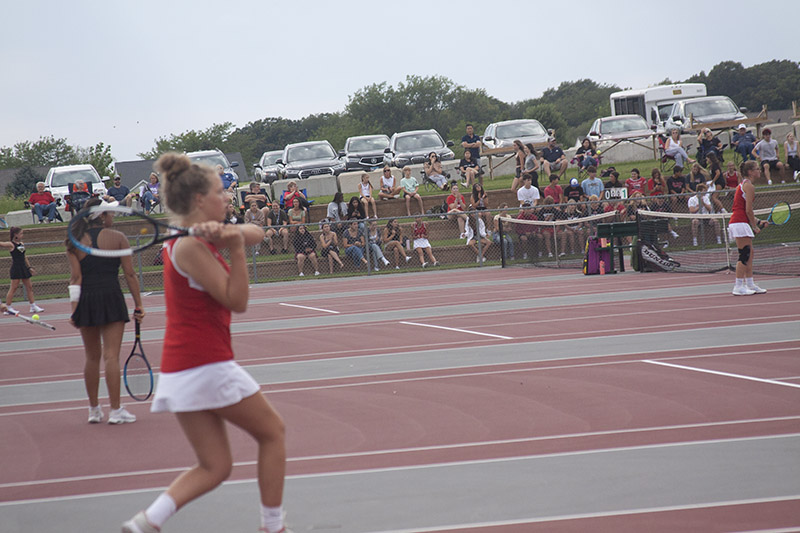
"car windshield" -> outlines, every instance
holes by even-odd
[[[66,186],[70,183],[74,183],[78,180],[82,180],[86,183],[103,183],[97,173],[89,169],[83,169],[81,170],[60,171],[53,174],[50,186],[53,187],[62,187]]]
[[[318,144],[306,145],[292,147],[288,149],[287,153],[286,162],[294,162],[321,159],[335,159],[336,155],[330,145],[326,143],[322,143]]]
[[[616,119],[610,119],[602,121],[601,132],[603,134],[612,134],[623,133],[631,131],[639,131],[649,129],[643,117],[628,117]]]
[[[275,165],[278,159],[282,158],[282,152],[278,152],[271,154],[266,154],[263,156],[261,166],[268,166]]]
[[[496,138],[501,139],[508,139],[524,137],[530,137],[547,136],[546,132],[542,125],[536,121],[531,121],[529,122],[522,122],[500,125],[497,128]]]
[[[348,145],[348,151],[355,152],[361,152],[382,151],[389,146],[389,142],[388,138],[381,136],[376,137],[360,138],[351,139]]]
[[[659,120],[663,122],[663,121],[667,121],[670,117],[670,113],[674,104],[670,103],[669,104],[659,105],[658,110]]]
[[[395,148],[396,152],[417,152],[427,150],[434,150],[442,148],[444,144],[441,138],[435,133],[420,133],[401,136],[396,139]]]
[[[227,168],[230,166],[225,156],[220,153],[214,153],[216,154],[200,155],[194,155],[189,157],[193,162],[208,165],[213,168],[220,164],[223,168]]]
[[[719,99],[717,100],[711,100],[694,102],[690,102],[685,105],[686,116],[694,115],[695,117],[724,114],[737,114],[738,111],[732,101],[725,99]]]

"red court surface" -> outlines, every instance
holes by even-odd
[[[635,274],[584,277],[571,272],[490,268],[253,286],[248,312],[234,317],[233,336],[237,359],[252,373],[287,423],[287,508],[295,531],[451,531],[524,532],[553,531],[800,531],[800,479],[793,479],[800,459],[793,451],[800,435],[800,279],[764,278],[767,295],[732,297],[729,274]],[[14,525],[9,531],[63,531],[42,516],[26,527],[28,505],[88,500],[145,492],[147,502],[194,460],[173,416],[149,414],[149,402],[124,401],[139,420],[127,426],[88,425],[82,382],[83,351],[78,333],[67,324],[68,302],[45,302],[47,320],[59,329],[53,333],[10,319],[0,320],[0,519]],[[395,475],[432,476],[449,467],[466,487],[475,483],[471,467],[491,469],[479,484],[497,488],[498,503],[481,510],[468,510],[459,488],[427,495],[446,511],[415,505],[426,486],[408,499],[413,521],[387,511],[405,502],[378,496],[367,502],[337,494],[329,505],[365,507],[360,518],[333,510],[327,523],[314,518],[314,480],[362,479],[361,486]],[[518,487],[491,467],[533,464],[550,483],[575,483],[561,494],[551,492],[553,505],[525,503],[525,478]],[[727,453],[754,456],[752,484],[732,482],[710,466],[705,489],[679,484]],[[235,428],[230,431],[235,464],[229,488],[244,481],[250,500],[256,501],[254,447],[248,437]],[[146,352],[157,370],[164,324],[163,297],[156,294],[144,298],[148,314],[142,330]],[[611,474],[586,479],[566,469],[580,459],[603,465]],[[113,525],[139,509],[116,501],[107,512]],[[677,476],[652,490],[645,471],[661,468]],[[57,508],[69,531],[81,531],[81,516],[67,508]],[[620,494],[586,494],[594,481],[625,488]],[[195,531],[216,531],[187,509],[182,519]],[[770,453],[770,465],[759,464],[774,445],[789,454]],[[530,492],[544,490],[533,476]],[[222,490],[215,504],[222,506],[228,497]],[[129,331],[123,349],[123,358],[131,343]],[[169,522],[164,531],[183,531]],[[672,453],[693,452],[674,460]]]

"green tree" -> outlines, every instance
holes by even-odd
[[[74,164],[78,162],[76,149],[67,143],[66,139],[51,137],[42,137],[38,140],[33,142],[27,140],[17,143],[11,148],[5,147],[0,150],[0,168],[19,168],[25,166],[57,166]]]
[[[112,176],[114,172],[113,167],[114,160],[111,154],[111,146],[101,142],[93,147],[76,149],[78,161],[84,164],[91,164],[98,172],[102,176]]]
[[[189,152],[203,150],[218,149],[229,152],[227,144],[228,138],[234,126],[230,121],[219,124],[215,124],[204,130],[190,130],[180,134],[174,134],[156,139],[154,148],[150,151],[137,154],[144,159],[154,159],[164,153],[172,151],[181,152]]]
[[[24,165],[15,173],[13,181],[7,187],[7,194],[16,197],[27,199],[30,194],[35,191],[36,183],[44,180],[44,177],[36,172],[31,165]]]
[[[557,141],[563,145],[571,144],[567,136],[568,132],[568,126],[566,121],[553,103],[541,103],[529,106],[523,113],[523,118],[534,119],[538,120],[549,130],[555,130]]]

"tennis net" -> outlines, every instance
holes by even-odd
[[[504,250],[505,263],[518,264],[530,264],[541,267],[554,268],[582,268],[585,249],[586,239],[596,233],[596,224],[613,221],[618,217],[616,211],[612,211],[580,217],[576,207],[569,207],[562,205],[550,205],[524,208],[517,214],[507,212],[500,216],[500,233],[501,237],[497,239]]]
[[[668,233],[657,236],[656,243],[664,254],[681,265],[673,269],[678,272],[713,272],[727,270],[734,270],[738,259],[738,252],[735,241],[730,240],[727,231],[730,217],[729,213],[702,214],[660,212],[638,209],[640,225],[647,221],[664,220],[668,221]],[[772,225],[765,228],[754,238],[754,273],[763,274],[800,275],[800,216],[793,216],[786,224],[778,226]],[[754,209],[755,216],[764,219],[770,214],[771,208]],[[800,202],[790,204],[792,211],[800,210]]]

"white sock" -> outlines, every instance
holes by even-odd
[[[261,521],[262,527],[266,529],[270,533],[277,533],[284,527],[283,512],[283,506],[273,507],[268,507],[261,504]]]
[[[162,528],[164,523],[176,512],[176,502],[165,491],[146,509],[145,516],[150,524],[160,529]]]
[[[753,287],[755,286],[754,281],[755,280],[751,277],[749,278],[745,278],[746,286],[749,287]]]
[[[742,278],[736,278],[735,281],[735,288],[739,288],[743,286],[744,284],[744,279]]]

